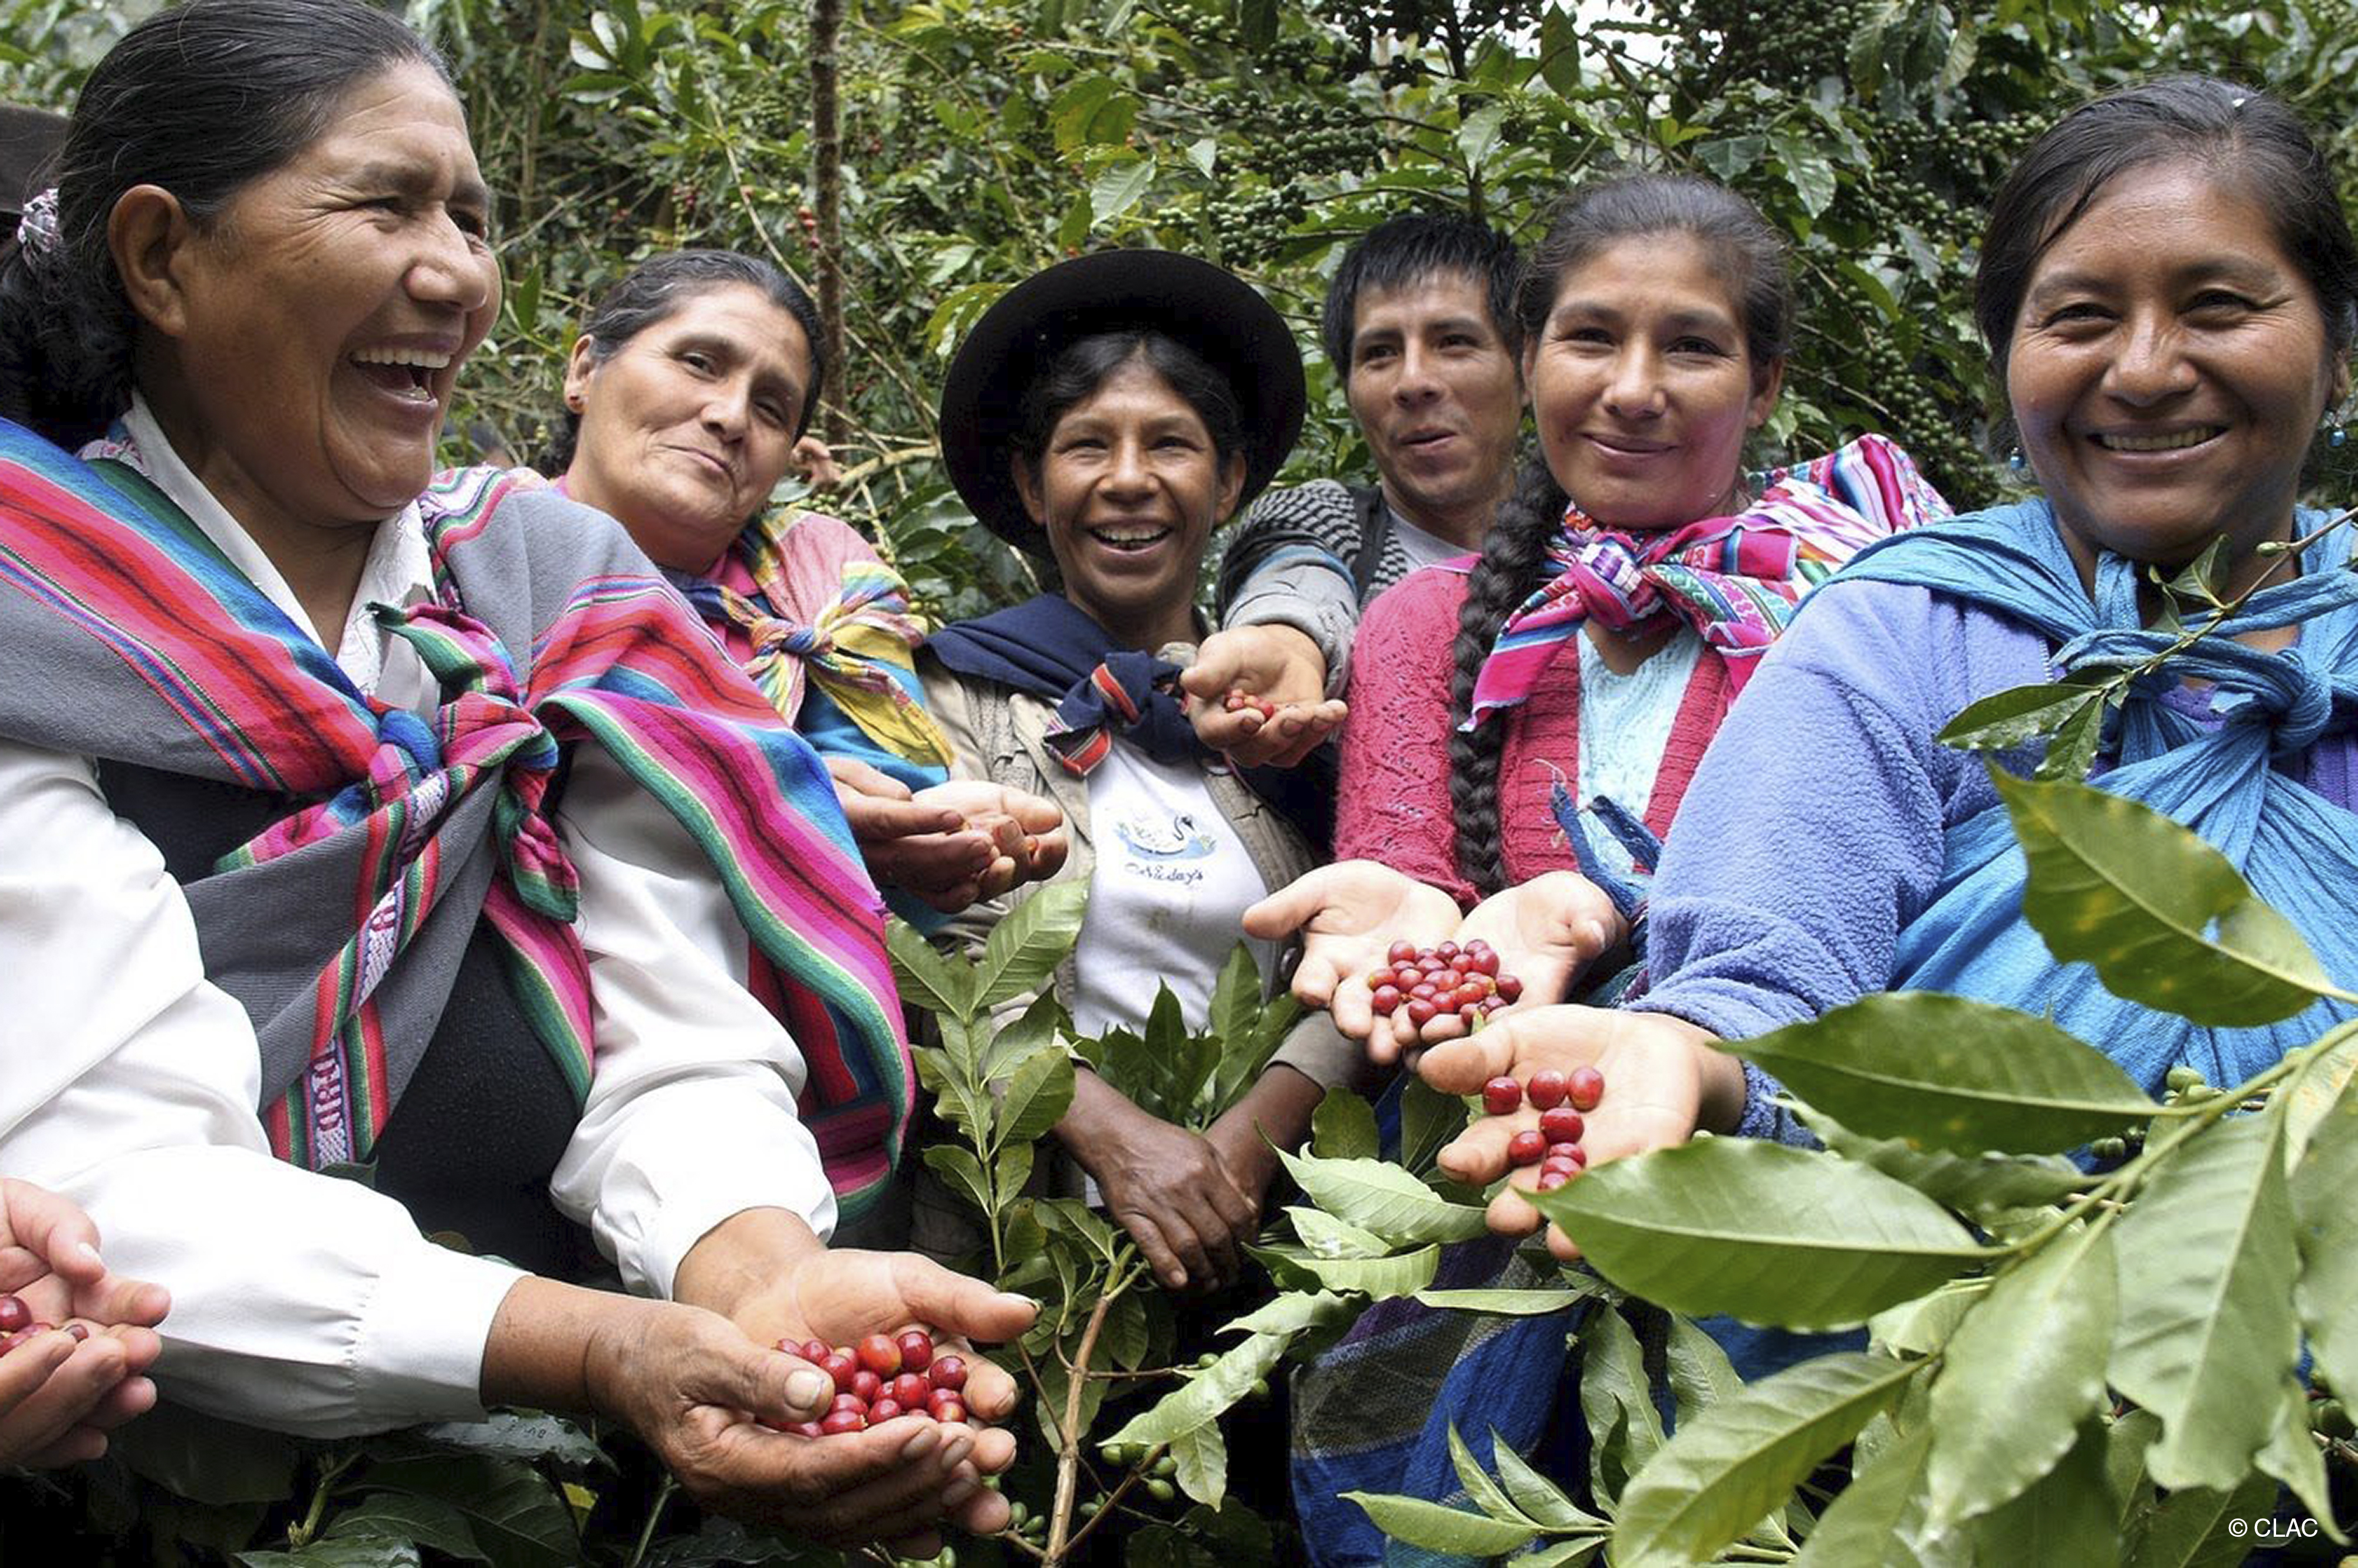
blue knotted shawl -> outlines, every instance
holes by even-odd
[[[2266,901],[2287,915],[2315,949],[2327,974],[2345,982],[2358,976],[2358,926],[2349,899],[2358,871],[2358,817],[2300,781],[2308,752],[2321,736],[2346,730],[2358,706],[2358,581],[2348,537],[2336,531],[2307,548],[2299,579],[2259,590],[2224,627],[2134,685],[2107,729],[2098,786],[2172,816],[2222,850]],[[2028,870],[2003,806],[1995,804],[1949,830],[1942,877],[1931,903],[1899,933],[1891,988],[1948,991],[2052,1016],[2065,1030],[2101,1047],[2149,1090],[2158,1090],[2170,1066],[2190,1064],[2213,1084],[2235,1085],[2312,1039],[2351,1010],[2323,1001],[2293,1019],[2262,1028],[2209,1029],[2115,998],[2085,963],[2058,966],[2020,911]],[[2058,675],[2130,668],[2169,647],[2176,638],[2141,626],[2136,594],[2146,568],[2108,553],[2100,559],[2092,597],[2066,550],[2050,507],[2039,501],[1962,517],[1869,546],[1842,575],[1922,587],[2031,628],[2054,645]],[[2235,634],[2299,624],[2298,644],[2268,654],[2229,640]],[[2180,687],[2189,680],[2211,685],[2208,713]],[[2303,511],[2296,528],[2313,533],[2325,515]]]

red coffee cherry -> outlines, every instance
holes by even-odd
[[[1566,1106],[1555,1104],[1543,1108],[1539,1122],[1539,1129],[1550,1143],[1577,1143],[1585,1135],[1585,1121],[1580,1113]],[[1539,1077],[1545,1075],[1536,1075],[1532,1080],[1531,1090],[1533,1104],[1539,1105]]]
[[[1390,1015],[1398,1009],[1403,1000],[1401,992],[1393,986],[1387,984],[1374,989],[1371,1000],[1372,1011],[1380,1015]]]
[[[903,1372],[891,1380],[885,1391],[886,1395],[906,1408],[913,1408],[925,1402],[932,1387],[926,1376],[914,1372]]]
[[[854,1374],[850,1392],[864,1401],[871,1401],[877,1398],[883,1387],[884,1380],[876,1374],[863,1367]]]
[[[1543,1167],[1537,1183],[1537,1189],[1541,1192],[1552,1191],[1571,1181],[1577,1173],[1562,1169]]]
[[[828,1351],[817,1364],[832,1379],[838,1390],[842,1393],[852,1392],[855,1379],[860,1369],[853,1357],[847,1352],[838,1349]]]
[[[934,1342],[925,1331],[913,1329],[901,1334],[897,1341],[903,1372],[922,1372],[931,1364],[935,1351]]]
[[[823,1340],[813,1339],[795,1346],[782,1341],[779,1347],[796,1355],[816,1366],[824,1362],[830,1351],[830,1346]]]
[[[937,1390],[956,1392],[963,1390],[968,1380],[968,1367],[962,1357],[955,1354],[946,1354],[936,1357],[926,1373],[931,1386]]]
[[[1413,944],[1403,940],[1392,942],[1388,949],[1387,961],[1394,967],[1414,963],[1419,956],[1418,949]]]
[[[1406,1005],[1406,1011],[1412,1024],[1420,1028],[1430,1022],[1438,1014],[1438,1010],[1428,997],[1413,997]]]
[[[888,1397],[875,1401],[870,1406],[866,1413],[870,1424],[879,1424],[907,1412],[899,1402]]]
[[[966,1422],[968,1418],[967,1409],[957,1398],[950,1397],[935,1400],[930,1408],[936,1421],[945,1423]]]
[[[825,1434],[822,1422],[806,1422],[795,1423],[784,1429],[797,1435],[811,1438],[818,1437]]]
[[[881,1333],[869,1336],[861,1339],[855,1353],[861,1367],[881,1378],[892,1376],[900,1371],[902,1363],[899,1348],[892,1338]]]
[[[1567,1097],[1574,1108],[1585,1112],[1594,1109],[1601,1099],[1605,1089],[1604,1075],[1593,1066],[1583,1066],[1573,1071],[1567,1077]]]
[[[819,1422],[822,1433],[828,1435],[864,1431],[869,1423],[867,1418],[861,1411],[850,1409],[839,1409],[831,1412]]]
[[[16,1295],[0,1295],[0,1335],[15,1334],[27,1327],[35,1319],[28,1305]]]
[[[1510,1163],[1519,1166],[1539,1164],[1546,1154],[1545,1140],[1534,1130],[1524,1130],[1514,1134],[1509,1143],[1508,1153]]]
[[[1553,1069],[1543,1069],[1531,1075],[1527,1087],[1530,1098],[1534,1108],[1545,1111],[1561,1104],[1568,1092],[1565,1074]]]
[[[1494,1116],[1510,1115],[1520,1108],[1522,1099],[1522,1086],[1512,1077],[1502,1076],[1488,1080],[1482,1087],[1481,1096],[1485,1110]]]
[[[1503,1004],[1511,1004],[1518,1000],[1522,991],[1522,985],[1519,979],[1511,975],[1500,974],[1496,977],[1498,995]]]

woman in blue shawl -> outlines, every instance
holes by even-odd
[[[1982,763],[1934,739],[1971,702],[2016,687],[2140,662],[2169,647],[2154,586],[2223,538],[2226,596],[2255,589],[2223,628],[2136,683],[2104,733],[2093,782],[2173,816],[2212,842],[2303,933],[2330,974],[2358,974],[2358,932],[2337,893],[2358,870],[2358,753],[2349,725],[2358,696],[2358,585],[2349,536],[2297,503],[2311,446],[2337,444],[2358,319],[2358,252],[2321,157],[2295,115],[2266,94],[2210,78],[2179,78],[2125,90],[2075,110],[2032,146],[1993,203],[1975,306],[2010,410],[2007,429],[2040,494],[1871,546],[1819,593],[1760,671],[1697,774],[1660,867],[1650,913],[1651,992],[1624,1012],[1549,1009],[1428,1054],[1421,1070],[1437,1087],[1469,1091],[1489,1075],[1595,1062],[1610,1084],[1586,1141],[1600,1160],[1684,1140],[1696,1129],[1783,1136],[1769,1082],[1713,1044],[1762,1033],[1880,989],[1930,988],[2044,1013],[2110,1054],[2150,1090],[2181,1064],[2235,1084],[2342,1014],[2329,1003],[2268,1029],[2202,1029],[2112,998],[2084,964],[2056,966],[2020,914],[2024,864]],[[1488,1119],[1443,1156],[1455,1174],[1495,1179],[1516,1119]],[[1531,1230],[1537,1216],[1510,1195],[1492,1210],[1499,1228]]]

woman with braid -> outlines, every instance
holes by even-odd
[[[1540,447],[1480,554],[1416,572],[1370,605],[1356,641],[1336,830],[1338,863],[1257,908],[1255,930],[1310,925],[1311,952],[1297,980],[1380,1054],[1457,1032],[1457,1023],[1370,1018],[1363,975],[1391,940],[1487,939],[1536,1000],[1601,999],[1630,984],[1606,955],[1639,909],[1651,861],[1706,745],[1801,596],[1867,542],[1949,510],[1897,446],[1872,435],[1808,463],[1747,477],[1743,448],[1776,407],[1790,332],[1792,298],[1780,242],[1744,198],[1701,179],[1641,175],[1583,187],[1561,205],[1517,300]],[[1322,1562],[1374,1561],[1381,1541],[1337,1494],[1361,1489],[1445,1498],[1455,1488],[1445,1433],[1489,1429],[1527,1452],[1543,1436],[1563,1351],[1563,1322],[1431,1313],[1405,1301],[1381,1303],[1295,1387],[1296,1494]],[[1506,1241],[1455,1248],[1437,1285],[1531,1284]]]

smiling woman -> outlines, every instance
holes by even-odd
[[[884,1192],[912,1091],[876,905],[818,764],[607,517],[486,470],[434,478],[435,441],[457,375],[499,305],[483,189],[456,94],[429,49],[362,0],[193,0],[134,28],[91,74],[59,157],[55,224],[0,262],[0,879],[16,892],[0,914],[0,1164],[82,1205],[121,1263],[172,1289],[162,1394],[200,1411],[303,1433],[360,1433],[517,1403],[611,1417],[644,1437],[707,1504],[849,1542],[887,1534],[922,1546],[938,1517],[991,1528],[1006,1512],[974,1484],[1013,1454],[1003,1432],[908,1423],[822,1446],[770,1429],[821,1413],[832,1384],[773,1345],[927,1324],[947,1332],[1018,1333],[1030,1308],[910,1258],[827,1250],[821,1238]],[[968,1408],[996,1417],[1013,1390],[978,1369]],[[641,1298],[572,1284],[612,1269]]]
[[[1240,911],[1310,865],[1310,849],[1276,795],[1292,775],[1237,775],[1197,742],[1175,684],[1202,632],[1194,602],[1211,535],[1274,475],[1300,428],[1304,394],[1299,352],[1282,318],[1248,286],[1208,264],[1164,253],[1123,251],[1069,261],[1016,286],[979,322],[950,368],[941,409],[946,457],[961,495],[987,526],[1054,566],[1064,590],[939,633],[922,655],[930,696],[955,748],[954,773],[1051,795],[1072,825],[1074,851],[1062,874],[1091,890],[1075,960],[1058,977],[1059,990],[1083,1033],[1143,1027],[1160,986],[1168,986],[1192,1026],[1203,1026],[1216,974],[1238,943]],[[1087,1071],[1056,1135],[1065,1154],[1046,1178],[1069,1195],[1090,1181],[1168,1288],[1202,1292],[1236,1279],[1281,1147],[1297,1143],[1325,1087],[1354,1075],[1357,1054],[1314,1013],[1238,1106],[1202,1135],[1152,1117]],[[919,1244],[942,1252],[960,1251],[965,1227],[948,1199],[921,1192]],[[951,927],[957,938],[979,944],[1011,905],[980,905]]]

